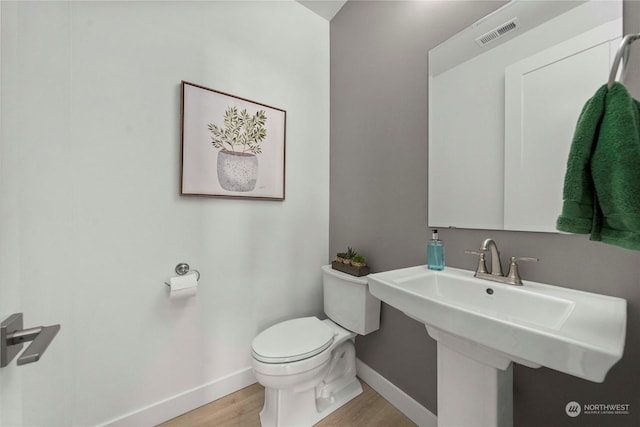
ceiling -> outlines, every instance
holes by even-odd
[[[329,21],[334,17],[343,6],[347,0],[296,0],[301,4],[311,10],[315,13]]]

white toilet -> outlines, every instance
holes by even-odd
[[[366,278],[353,276],[334,270],[328,265],[322,267],[324,298],[324,311],[330,319],[320,320],[315,317],[299,318],[285,321],[270,327],[256,336],[252,343],[252,365],[258,382],[265,387],[265,403],[260,415],[262,427],[298,427],[311,426],[362,392],[362,388],[356,376],[354,339],[357,334],[364,335],[379,329],[380,301],[369,293]]]

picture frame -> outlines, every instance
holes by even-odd
[[[182,80],[181,85],[181,138],[180,195],[185,196],[236,198],[283,201],[285,197],[286,141],[286,111],[281,109]]]

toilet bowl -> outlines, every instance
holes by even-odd
[[[366,278],[358,278],[333,270],[328,266],[322,266],[325,310],[331,319],[320,320],[316,317],[296,318],[279,323],[268,328],[255,337],[252,344],[252,365],[257,381],[265,387],[265,403],[260,415],[262,427],[298,427],[311,426],[362,392],[362,387],[356,377],[354,341],[357,334],[369,333],[379,328],[380,301],[369,294]]]
[[[265,387],[265,405],[260,414],[262,426],[311,426],[363,391],[356,377],[354,339],[356,334],[345,329],[327,319],[322,321],[313,316],[285,321],[266,330],[254,340],[252,347],[253,360],[252,365],[257,381]],[[265,337],[272,339],[280,344],[279,350],[269,346]],[[300,352],[300,343],[304,343],[306,351]],[[264,350],[275,350],[270,353]]]

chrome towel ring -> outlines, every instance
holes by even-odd
[[[623,83],[626,76],[629,54],[630,45],[636,40],[640,39],[640,33],[638,34],[629,34],[624,36],[618,49],[614,59],[608,82],[608,88],[610,89],[615,82],[616,76],[621,62],[622,60],[622,71],[620,74],[620,82]]]

